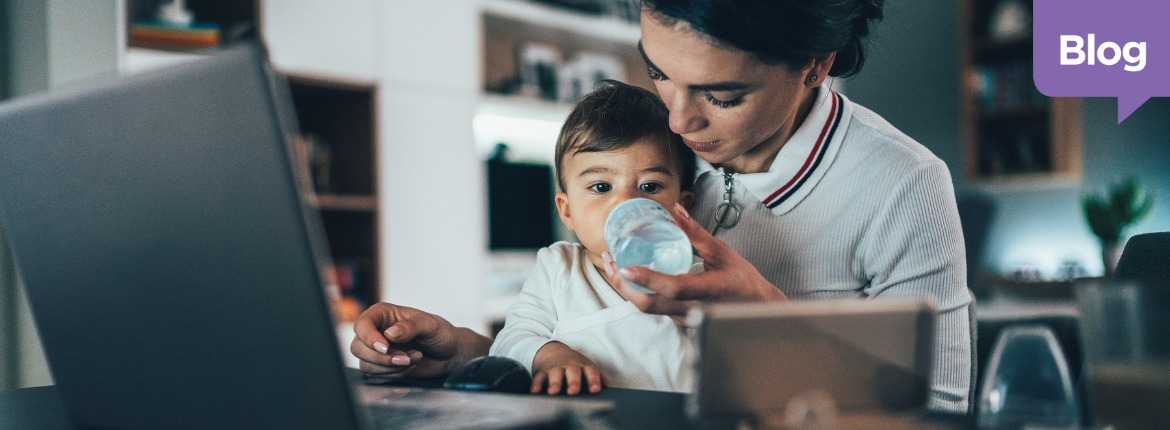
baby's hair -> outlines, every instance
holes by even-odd
[[[674,162],[678,171],[681,190],[689,190],[693,187],[695,164],[694,153],[682,143],[682,139],[670,130],[668,122],[669,111],[659,97],[646,89],[613,80],[605,80],[598,83],[594,91],[581,98],[573,108],[561,130],[555,149],[555,172],[558,188],[565,190],[562,174],[563,159],[567,155],[585,152],[604,152],[622,149],[642,140],[659,143]]]

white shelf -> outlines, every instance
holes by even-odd
[[[125,50],[120,57],[118,66],[119,74],[128,75],[153,70],[204,58],[208,58],[210,54],[189,53],[130,47]]]
[[[480,97],[477,114],[488,114],[545,121],[560,123],[564,122],[572,108],[571,104],[551,102],[540,99],[518,96],[509,96],[493,94],[485,94]]]
[[[519,0],[482,0],[482,9],[485,14],[527,22],[534,25],[570,31],[585,36],[635,45],[640,41],[640,26],[613,16],[594,16],[568,11],[545,5]]]
[[[528,98],[493,95],[482,95],[479,101],[473,123],[474,137],[477,150],[483,158],[491,153],[497,143],[503,142],[509,145],[509,156],[513,161],[532,162],[551,165],[558,134],[571,109],[569,105]]]

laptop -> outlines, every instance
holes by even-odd
[[[348,384],[319,268],[329,259],[318,214],[303,202],[285,138],[298,129],[285,84],[271,70],[262,46],[240,46],[202,60],[156,72],[96,83],[82,89],[13,101],[0,106],[0,220],[7,229],[49,364],[71,422],[77,427],[133,429],[180,428],[207,429],[509,428],[554,422],[565,414],[605,411],[607,402],[411,388],[357,387]]]

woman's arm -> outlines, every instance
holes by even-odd
[[[385,303],[376,304],[362,314],[354,324],[355,338],[351,344],[351,353],[361,360],[358,367],[374,381],[382,380],[389,381],[403,376],[426,377],[445,375],[473,359],[491,353],[510,357],[531,366],[532,358],[544,343],[548,342],[555,322],[555,313],[552,309],[550,272],[554,256],[548,248],[538,252],[538,262],[520,295],[518,302],[509,309],[508,323],[495,346],[492,340],[466,328],[457,328],[439,316],[412,308]],[[529,355],[527,360],[514,354]]]
[[[603,255],[607,274],[623,296],[644,312],[665,315],[684,315],[697,300],[726,301],[778,301],[787,300],[783,292],[766,280],[752,264],[735,252],[730,246],[713,236],[698,224],[681,205],[676,204],[671,212],[676,223],[688,236],[692,244],[704,259],[704,272],[698,274],[668,275],[637,266],[631,266],[615,271],[613,260],[608,252]],[[658,294],[643,294],[625,284],[626,280],[647,287]]]
[[[932,302],[939,311],[934,369],[928,406],[932,410],[965,413],[968,407],[972,370],[970,308],[971,297],[967,288],[967,270],[963,235],[950,176],[945,164],[936,159],[909,169],[888,194],[861,243],[865,272],[870,281],[863,291],[867,296],[925,298]]]

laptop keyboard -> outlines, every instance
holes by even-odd
[[[361,386],[359,391],[369,424],[374,428],[408,428],[413,430],[466,429],[609,429],[605,415],[614,408],[611,402],[601,401],[557,399],[541,396],[456,391],[435,389]]]

